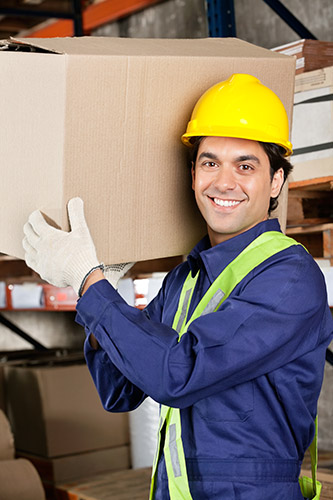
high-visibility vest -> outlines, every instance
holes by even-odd
[[[203,315],[217,311],[239,282],[257,266],[275,254],[298,243],[296,241],[277,231],[270,231],[262,234],[249,244],[222,272],[213,283],[199,302],[190,318],[187,318],[194,289],[198,278],[199,271],[193,278],[190,271],[183,285],[177,309],[172,326],[179,334],[179,340],[188,329],[192,321]],[[187,474],[185,457],[181,435],[180,409],[161,405],[157,448],[153,466],[149,500],[153,500],[157,465],[160,454],[161,432],[164,427],[165,437],[163,449],[168,479],[169,492],[171,500],[192,500]]]

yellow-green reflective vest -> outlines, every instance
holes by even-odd
[[[257,266],[275,254],[298,243],[296,241],[277,231],[270,231],[262,234],[253,241],[226,267],[213,283],[197,305],[191,317],[187,319],[189,307],[199,272],[194,277],[189,273],[182,288],[177,309],[172,326],[179,334],[179,340],[194,320],[203,315],[217,311],[239,282]],[[179,409],[161,405],[158,439],[158,444],[153,466],[150,494],[149,500],[153,500],[157,465],[160,454],[161,433],[164,427],[165,437],[163,449],[168,479],[169,492],[171,500],[192,500],[187,474],[185,456],[181,436],[181,422]],[[314,497],[321,486],[316,479],[316,461],[312,461],[313,479],[302,478],[301,487],[308,498],[319,498],[319,496]],[[316,454],[313,449],[314,459]],[[316,441],[317,433],[314,440]]]

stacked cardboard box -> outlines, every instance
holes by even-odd
[[[0,498],[4,500],[15,500],[19,499],[30,500],[45,500],[45,495],[41,480],[34,466],[27,459],[15,459],[14,439],[10,427],[8,420],[2,410],[0,410]]]
[[[294,151],[292,162],[295,166],[291,180],[298,181],[333,175],[333,108],[332,104],[333,82],[333,66],[327,68],[306,73],[296,76],[295,85],[294,107],[292,137]]]
[[[322,269],[326,282],[328,294],[329,304],[333,306],[333,242],[333,219],[332,215],[333,205],[332,195],[333,179],[333,108],[332,104],[333,86],[333,66],[301,74],[296,76],[292,138],[294,154],[291,160],[294,166],[290,184],[287,233],[302,243],[317,260]]]
[[[124,414],[110,414],[103,409],[89,372],[85,364],[78,361],[68,363],[54,359],[54,361],[11,364],[5,366],[6,402],[7,410],[15,438],[15,444],[18,455],[32,462],[41,475],[45,488],[50,488],[58,483],[86,477],[105,471],[126,469],[130,467],[128,416]]]
[[[273,50],[284,54],[296,57],[296,74],[314,70],[330,66],[333,64],[333,42],[329,42],[310,39],[302,39],[274,48]]]

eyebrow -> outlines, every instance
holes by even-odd
[[[260,164],[260,162],[259,158],[254,155],[250,154],[246,155],[247,154],[234,158],[234,160],[232,161],[236,162],[253,161],[258,164]],[[215,161],[219,161],[219,157],[213,153],[209,152],[203,152],[199,155],[198,160],[200,160],[203,158],[207,158]]]
[[[253,161],[259,164],[260,164],[260,162],[259,158],[254,155],[243,155],[238,157],[235,159],[237,162],[250,161],[248,160]]]
[[[218,161],[219,160],[218,156],[210,152],[203,152],[199,155],[198,160],[201,160],[203,158],[207,158],[209,159]]]

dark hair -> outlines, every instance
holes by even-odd
[[[261,145],[269,159],[270,163],[270,168],[271,180],[273,180],[274,175],[281,167],[283,170],[284,176],[283,185],[291,172],[293,168],[292,164],[289,161],[284,155],[285,153],[284,149],[280,146],[276,144],[272,143],[259,142],[260,146]],[[269,214],[278,207],[278,203],[278,196],[274,198],[270,198]]]
[[[284,174],[284,178],[283,185],[286,180],[291,172],[293,167],[287,158],[284,156],[285,152],[283,148],[277,144],[258,141],[268,157],[270,164],[270,172],[271,180],[273,180],[274,174],[282,167]],[[198,151],[200,144],[204,137],[197,137],[192,139],[192,145],[190,149],[190,160],[194,166],[196,161]],[[278,196],[270,199],[269,214],[278,207]]]

